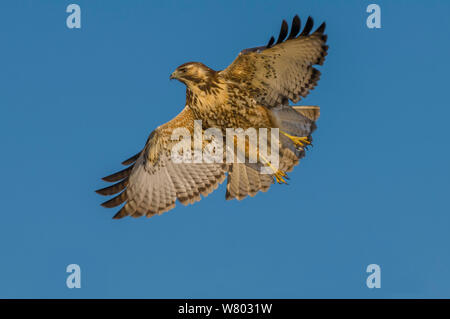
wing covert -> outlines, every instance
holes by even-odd
[[[309,16],[302,32],[298,35],[301,28],[300,18],[296,15],[292,22],[291,31],[285,41],[288,34],[288,26],[284,19],[277,41],[272,37],[267,45],[243,50],[233,62],[224,70],[219,72],[220,76],[229,81],[239,84],[256,99],[258,103],[267,107],[274,107],[285,104],[290,100],[295,103],[307,95],[316,85],[320,77],[320,72],[313,65],[323,65],[328,48],[326,44],[327,37],[324,33],[325,29],[325,22],[317,30],[310,34],[313,27],[313,19]]]

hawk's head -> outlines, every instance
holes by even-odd
[[[199,62],[190,62],[181,65],[170,75],[170,79],[176,79],[180,81],[189,87],[196,86],[209,82],[214,78],[215,71],[211,69],[205,65]]]

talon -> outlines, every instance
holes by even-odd
[[[275,168],[267,159],[260,154],[259,155],[264,162],[269,166],[274,173],[273,175],[275,178],[277,183],[282,184],[280,183],[288,184],[284,178],[287,178],[285,179],[289,180],[289,178],[285,172]]]
[[[309,137],[302,137],[294,136],[282,131],[279,131],[283,134],[289,138],[293,142],[296,147],[304,148],[306,146],[311,145],[311,140],[310,142]]]
[[[286,173],[280,170],[277,170],[274,174],[275,180],[276,178],[277,183],[282,184],[282,183],[287,184],[286,180],[282,177],[286,177],[284,178],[289,179]]]

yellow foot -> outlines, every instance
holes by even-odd
[[[276,181],[280,184],[282,183],[287,184],[286,180],[282,177],[286,177],[284,178],[288,179],[288,177],[286,173],[280,170],[277,170],[274,174]]]
[[[310,142],[309,137],[302,137],[294,136],[282,131],[279,131],[283,134],[289,138],[294,143],[296,147],[298,147],[302,148],[308,145],[311,145],[311,140]]]
[[[270,167],[277,182],[280,184],[282,183],[287,184],[286,180],[283,178],[289,179],[288,175],[284,172],[278,169],[274,169],[276,168],[264,157],[260,154],[259,153],[260,158]]]

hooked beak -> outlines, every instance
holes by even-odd
[[[174,71],[170,76],[169,79],[171,80],[176,79],[176,76]]]

